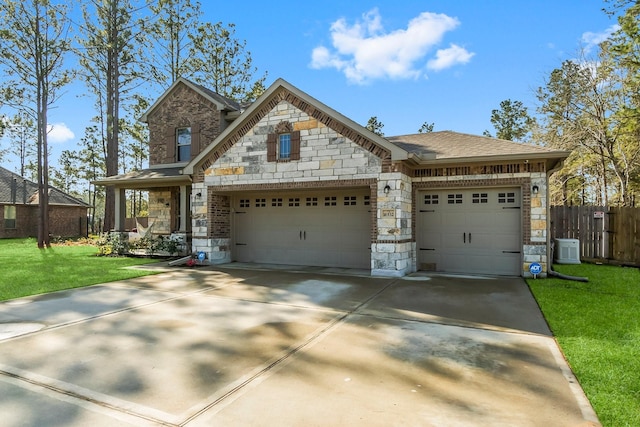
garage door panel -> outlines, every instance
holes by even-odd
[[[456,230],[455,232],[451,231],[445,231],[440,233],[441,237],[441,244],[440,246],[441,250],[461,250],[467,246],[466,239],[463,232]]]
[[[418,248],[428,248],[432,251],[418,251],[418,267],[422,269],[430,269],[450,272],[513,275],[520,274],[521,229],[520,188],[488,189],[435,190],[417,194],[417,242]]]
[[[234,259],[243,262],[255,262],[279,264],[328,266],[363,268],[370,268],[370,218],[368,189],[356,190],[328,190],[311,194],[285,193],[267,195],[239,194],[234,199],[235,210],[247,213],[234,215],[233,236],[235,243]]]
[[[443,265],[440,253],[434,250],[426,249],[418,249],[417,254],[417,268],[420,270],[435,271],[440,268],[438,267]]]
[[[489,228],[497,228],[497,225],[501,223],[498,218],[496,212],[488,211],[476,211],[469,217],[466,223],[467,228],[471,231],[484,229]]]

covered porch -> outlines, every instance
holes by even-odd
[[[182,168],[178,167],[164,168],[152,168],[104,178],[93,182],[97,185],[115,187],[115,215],[114,228],[110,232],[128,236],[133,231],[126,224],[127,203],[126,190],[148,191],[148,233],[154,236],[163,236],[179,241],[184,248],[184,252],[189,253],[191,240],[191,220],[190,216],[191,198],[191,176],[181,174]],[[135,233],[132,237],[139,237],[139,233]]]

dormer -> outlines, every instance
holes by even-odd
[[[149,132],[149,167],[165,166],[170,167],[185,165],[207,147],[241,112],[241,108],[239,104],[220,95],[202,86],[180,77],[148,110],[139,120],[148,124]]]

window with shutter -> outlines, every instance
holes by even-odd
[[[197,124],[193,124],[191,127],[191,159],[195,158],[199,154],[201,150],[200,139],[200,126]]]
[[[276,149],[276,145],[277,135],[275,134],[269,134],[267,138],[267,161],[272,162],[276,161],[277,160]]]
[[[293,160],[300,160],[300,131],[295,131],[291,133],[291,144],[290,159]]]
[[[175,156],[176,148],[176,129],[171,129],[170,133],[165,136],[165,146],[166,150],[165,163],[174,163],[176,160]]]
[[[300,131],[294,131],[292,124],[286,121],[278,124],[275,129],[274,133],[268,134],[267,139],[267,161],[281,161],[300,160]]]

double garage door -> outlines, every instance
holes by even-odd
[[[371,212],[370,214],[369,189],[357,189],[355,190],[340,190],[308,191],[302,194],[289,192],[238,194],[233,199],[233,234],[234,260],[241,262],[356,268],[370,268]]]
[[[519,188],[498,188],[500,189],[447,190],[427,191],[418,193],[416,210],[417,220],[417,257],[418,269],[423,270],[496,275],[521,275],[521,250],[522,246],[521,229],[522,218],[521,207],[521,196]]]

